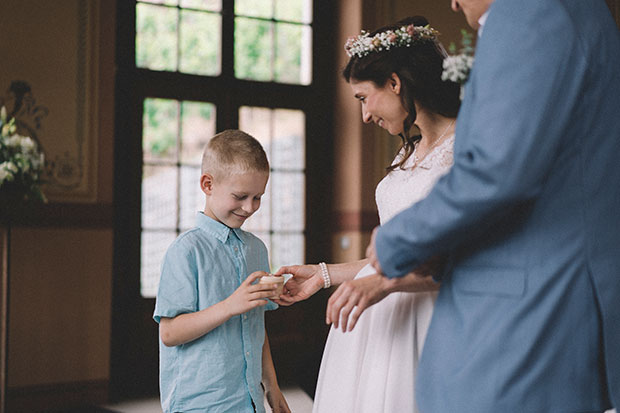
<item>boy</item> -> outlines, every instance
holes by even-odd
[[[267,300],[274,290],[273,286],[255,282],[269,271],[267,252],[263,243],[255,236],[239,228],[258,209],[269,175],[269,166],[265,152],[258,141],[242,131],[228,130],[214,136],[206,146],[203,153],[200,186],[206,196],[205,211],[198,214],[196,227],[180,235],[167,250],[164,260],[154,316],[160,330],[160,381],[161,401],[164,412],[264,412],[261,376],[267,399],[274,412],[291,412],[278,386],[264,325],[264,311],[276,309],[277,305]]]

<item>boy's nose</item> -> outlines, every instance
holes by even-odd
[[[242,206],[242,210],[247,213],[250,214],[254,213],[258,208],[260,204],[259,201],[253,200],[253,199],[245,202]]]
[[[461,8],[458,2],[458,0],[451,0],[451,7],[453,11],[457,12],[461,10]]]

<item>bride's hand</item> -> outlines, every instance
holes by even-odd
[[[352,331],[362,313],[369,307],[380,301],[390,293],[389,286],[391,281],[379,274],[374,274],[365,277],[344,282],[338,288],[329,299],[326,312],[326,320],[327,324],[333,323],[336,329],[341,325],[343,332]]]
[[[282,266],[274,275],[290,274],[294,275],[284,284],[283,293],[279,299],[273,299],[273,301],[280,305],[287,306],[294,304],[296,302],[304,300],[310,297],[322,288],[324,283],[321,271],[319,265],[295,265],[291,266]]]

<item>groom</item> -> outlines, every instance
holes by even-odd
[[[475,59],[457,123],[453,169],[436,186],[426,199],[409,208],[375,231],[367,255],[376,268],[388,277],[400,277],[438,253],[448,257],[432,322],[425,344],[416,384],[420,410],[426,413],[477,412],[600,412],[620,404],[620,36],[604,0],[452,0],[452,9],[463,11],[471,27],[480,28]]]

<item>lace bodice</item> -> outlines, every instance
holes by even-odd
[[[414,203],[426,197],[438,179],[448,172],[453,162],[453,154],[454,134],[446,139],[429,153],[424,158],[415,168],[411,169],[413,162],[413,155],[408,159],[405,165],[405,169],[398,168],[392,171],[381,180],[377,186],[375,196],[381,224],[385,223],[394,216]],[[395,158],[394,163],[398,162],[403,155],[402,150]]]

